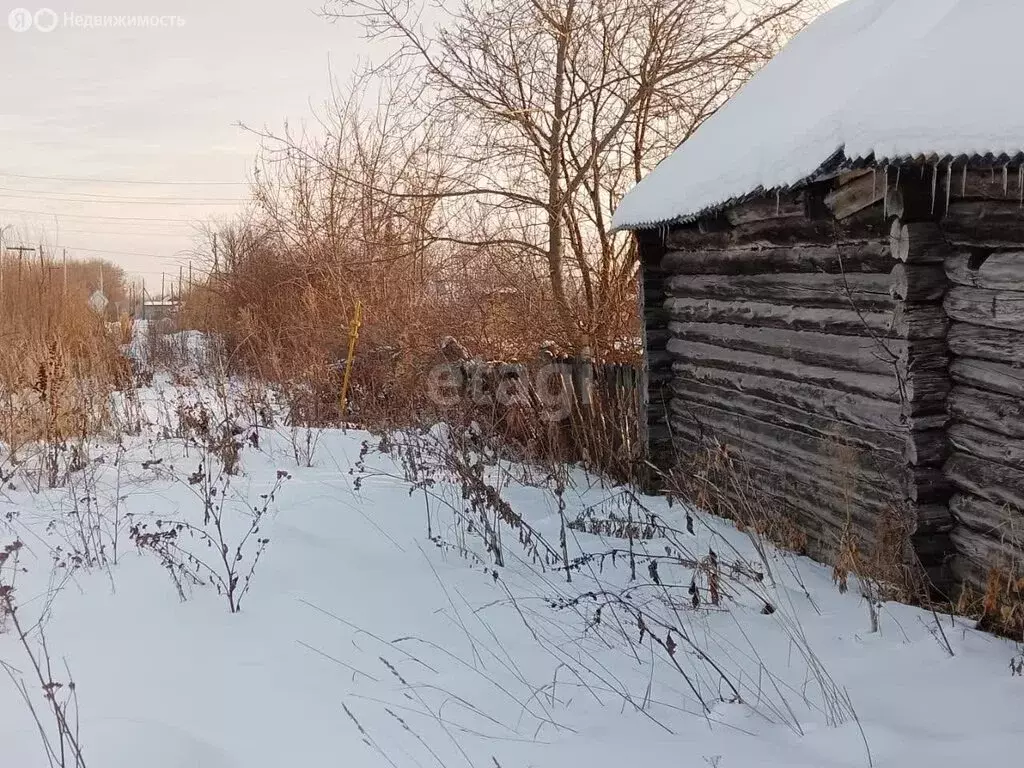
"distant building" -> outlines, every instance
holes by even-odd
[[[160,330],[167,331],[173,330],[177,322],[179,307],[179,301],[175,299],[146,299],[139,306],[138,319],[154,323]]]

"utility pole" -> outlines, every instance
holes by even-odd
[[[213,233],[213,265],[215,275],[218,271],[218,244],[217,233]]]
[[[12,251],[16,251],[18,254],[18,275],[20,280],[22,274],[24,254],[35,252],[37,248],[25,246],[11,246],[6,249]]]
[[[161,276],[161,301],[165,300],[166,296],[165,288],[166,276],[162,271]]]
[[[67,297],[68,285],[68,271],[67,250],[65,247],[63,250],[63,294],[66,301]]]

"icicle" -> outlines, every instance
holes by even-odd
[[[872,195],[874,198],[877,194],[877,166],[872,168],[873,182]]]
[[[1024,162],[1018,168],[1019,201],[1022,208],[1024,206]]]
[[[1004,198],[1008,196],[1008,164],[1004,164],[1003,169],[1003,190]]]
[[[932,189],[931,188],[932,196],[931,203],[932,201],[931,211],[933,215],[935,211],[936,194],[937,190],[937,182],[938,164],[937,160],[933,166]]]
[[[883,214],[884,218],[888,219],[888,189],[889,185],[888,180],[888,164],[884,168],[884,189],[885,193],[883,199]]]
[[[968,170],[968,163],[965,163],[963,170],[962,179],[961,196],[966,197],[967,184]]]
[[[776,216],[780,215],[781,207],[781,190],[777,190],[776,195]]]
[[[953,160],[951,159],[947,170],[946,187],[946,192],[945,211],[949,210],[951,199],[951,184],[953,164]]]

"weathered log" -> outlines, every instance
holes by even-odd
[[[798,431],[823,437],[832,436],[838,441],[889,453],[902,458],[906,449],[905,440],[901,439],[897,430],[863,426],[840,421],[780,403],[771,399],[676,376],[672,384],[673,395],[681,401],[701,404]]]
[[[1024,556],[1024,512],[1004,504],[996,504],[966,493],[957,493],[950,499],[950,513],[958,524],[968,527],[981,534],[1006,543],[1020,550],[1020,555]]]
[[[948,403],[950,414],[956,419],[997,433],[1011,438],[1024,439],[1024,400],[969,387],[958,385],[949,393]]]
[[[904,414],[901,403],[820,386],[805,380],[790,380],[714,367],[706,367],[694,362],[677,360],[673,365],[674,376],[679,377],[681,384],[688,382],[738,394],[743,393],[770,400],[799,409],[816,412],[834,419],[861,427],[891,430],[907,429],[910,422],[909,413]]]
[[[947,498],[949,485],[938,466],[908,466],[903,456],[883,451],[876,447],[859,446],[843,441],[841,434],[823,437],[771,423],[723,408],[674,397],[671,402],[673,431],[699,430],[701,434],[714,436],[724,443],[732,443],[793,466],[793,471],[806,471],[816,474],[852,498],[859,498],[870,503],[879,503],[892,498],[894,491],[899,498],[925,502]]]
[[[752,523],[760,520],[791,521],[806,539],[804,551],[826,561],[835,550],[847,518],[845,511],[829,511],[828,503],[835,503],[835,494],[831,492],[819,492],[812,484],[789,477],[783,467],[768,468],[756,466],[738,454],[734,457],[738,465],[732,472],[733,481],[723,483],[702,500],[708,510],[722,517]],[[700,438],[694,439],[675,434],[674,451],[677,456],[695,458],[697,464],[703,466],[708,448]],[[842,524],[829,522],[829,517],[843,520]],[[799,546],[794,539],[788,545]]]
[[[843,220],[884,200],[886,193],[886,187],[883,179],[873,170],[855,172],[839,178],[839,185],[825,197],[824,203],[838,220]]]
[[[771,221],[780,219],[803,218],[805,214],[805,206],[802,194],[782,193],[776,195],[769,195],[752,199],[731,207],[724,212],[724,216],[731,225],[739,225],[765,221]]]
[[[945,345],[943,340],[910,341],[903,339],[887,339],[869,336],[840,336],[829,333],[715,323],[682,323],[671,321],[669,327],[675,336],[687,342],[691,341],[715,345],[730,349],[757,352],[808,364],[846,370],[905,376],[912,365],[922,370],[933,362],[932,368],[946,368]]]
[[[758,298],[764,301],[808,306],[877,308],[893,310],[898,306],[897,300],[920,302],[938,301],[943,297],[947,284],[944,270],[938,266],[896,264],[889,274],[877,273],[826,274],[822,273],[777,273],[741,275],[674,275],[667,280],[668,294],[672,297],[690,296],[721,299],[736,298]]]
[[[746,223],[720,231],[701,231],[701,227],[675,227],[668,232],[665,242],[669,250],[731,249],[740,246],[760,246],[829,245],[841,241],[866,241],[883,239],[888,233],[888,225],[884,218],[881,205],[876,205],[851,216],[842,222],[811,219],[806,217],[774,219]]]
[[[778,461],[757,453],[745,453],[735,444],[731,444],[729,478],[720,478],[713,496],[717,513],[736,519],[748,520],[789,518],[794,521],[808,538],[808,552],[828,562],[843,537],[852,534],[858,538],[862,549],[868,551],[884,540],[886,546],[892,546],[891,525],[894,520],[903,520],[917,548],[917,553],[926,566],[941,564],[949,552],[948,538],[944,535],[953,526],[947,504],[917,504],[901,498],[896,492],[882,501],[864,502],[849,495],[844,488],[835,484],[835,477],[807,472],[787,458]],[[696,456],[698,468],[709,466],[706,458],[708,442],[699,435],[684,436],[676,432],[676,452]],[[710,441],[710,449],[718,455],[717,443]]]
[[[977,255],[963,252],[950,257],[945,262],[945,271],[950,281],[959,285],[992,290],[1017,291],[1024,291],[1024,251],[1014,251]]]
[[[948,458],[949,450],[948,434],[945,428],[915,430],[904,435],[905,447],[905,458],[911,466],[939,466]]]
[[[749,300],[720,301],[713,298],[669,298],[664,305],[670,317],[678,322],[729,323],[796,330],[819,331],[845,336],[859,335],[914,339],[945,338],[950,323],[941,305],[916,305],[898,304],[893,312],[861,311],[848,307],[808,307],[774,304]]]
[[[947,294],[944,304],[947,314],[953,319],[965,323],[1009,330],[1024,331],[1024,292],[1012,291],[998,291],[955,285]]]
[[[1017,365],[1024,365],[1024,333],[963,323],[952,323],[947,338],[947,344],[954,355]]]
[[[835,390],[859,393],[899,403],[901,392],[898,381],[894,375],[843,372],[820,366],[804,365],[762,354],[725,349],[721,347],[673,338],[668,342],[667,349],[685,363],[694,363],[704,366],[756,374],[772,378],[807,382]]]
[[[1019,469],[1024,470],[1024,440],[1016,439],[967,423],[954,423],[949,430],[949,440],[952,447],[960,452]]]
[[[818,274],[790,274],[671,276],[667,282],[669,295],[673,298],[686,297],[711,298],[720,300],[739,299],[745,300],[756,299],[764,302],[805,306],[838,307],[894,311],[898,301],[892,294],[893,279],[891,274],[869,274],[857,273],[842,275]]]
[[[943,408],[949,385],[946,371],[914,370],[901,382],[895,374],[887,375],[836,370],[821,366],[808,365],[758,353],[725,349],[717,346],[673,338],[667,345],[668,350],[683,363],[695,363],[706,367],[719,368],[793,381],[802,381],[830,389],[862,394],[902,404],[909,415],[927,414]]]
[[[891,225],[890,236],[890,248],[892,256],[898,261],[913,264],[941,263],[953,252],[939,226],[932,222],[905,223],[897,217]]]
[[[951,379],[956,383],[999,394],[1003,394],[1018,398],[1024,398],[1024,369],[996,362],[964,357],[957,357],[952,360],[950,366]]]
[[[1024,207],[1017,201],[956,201],[951,204],[941,224],[944,232],[949,241],[956,244],[980,247],[1007,248],[1017,248],[1024,245]]]
[[[671,336],[671,331],[666,327],[647,327],[644,332],[645,344],[645,349],[652,350],[663,350]]]
[[[947,460],[944,470],[947,477],[959,488],[995,504],[1006,505],[1020,509],[1024,507],[1024,472],[1007,466],[962,453],[956,452]]]
[[[719,408],[790,429],[862,448],[890,453],[909,465],[919,466],[939,463],[945,459],[946,432],[940,428],[911,433],[904,424],[869,425],[836,419],[831,409],[819,404],[811,409],[783,404],[776,398],[742,392],[697,379],[686,378],[678,374],[672,383],[673,394],[682,402],[690,402]]]
[[[849,507],[857,508],[862,520],[870,520],[879,508],[906,502],[904,491],[894,474],[877,471],[869,472],[848,462],[842,466],[835,462],[826,465],[815,456],[791,447],[789,451],[781,451],[755,434],[732,431],[720,425],[700,424],[688,414],[681,414],[671,419],[673,435],[685,439],[694,445],[724,446],[735,464],[763,471],[767,480],[785,480],[792,486],[799,486],[806,493],[813,493],[815,500],[824,508],[820,516],[827,519],[824,509],[840,513],[833,518],[841,525]],[[766,484],[757,487],[761,490],[766,489]]]
[[[986,593],[990,574],[995,570],[1018,579],[1024,572],[1024,562],[1020,548],[1012,543],[977,531],[967,526],[956,526],[951,533],[951,540],[956,553],[953,563],[953,570],[956,582],[970,586],[980,595]]]
[[[795,273],[815,273],[890,272],[894,264],[891,252],[883,240],[869,242],[822,245],[799,245],[783,248],[757,248],[717,250],[670,250],[665,253],[660,266],[667,272],[677,274],[708,275],[714,274],[725,275],[797,272]]]
[[[911,302],[936,302],[942,299],[945,294],[947,286],[947,281],[944,269],[938,265],[910,265],[901,263],[893,268],[892,274],[893,282],[892,289],[896,297]]]

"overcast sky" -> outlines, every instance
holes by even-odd
[[[332,24],[315,15],[320,0],[73,0],[65,4],[62,0],[0,0],[0,227],[14,225],[4,234],[8,245],[20,240],[67,248],[70,254],[105,257],[146,278],[150,288],[159,284],[161,272],[175,275],[195,243],[193,221],[214,216],[228,217],[243,198],[259,140],[236,126],[240,122],[259,127],[303,120],[330,94],[329,70],[343,80],[367,50],[355,27]],[[87,28],[65,25],[65,14],[82,17],[91,15],[180,16],[184,26]],[[36,20],[51,32],[34,27],[16,32],[31,17],[11,12],[20,7],[34,13],[48,7]],[[125,181],[203,183],[117,183]]]

